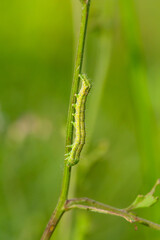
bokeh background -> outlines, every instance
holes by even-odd
[[[31,240],[40,239],[42,233],[58,200],[62,181],[66,124],[68,107],[80,21],[80,5],[78,0],[22,0],[2,0],[0,4],[0,240]],[[80,164],[73,169],[70,197],[88,197],[120,208],[127,207],[139,193],[144,194],[148,192],[160,176],[160,55],[160,16],[159,12],[160,6],[159,0],[152,1],[148,0],[91,0],[91,7],[85,52],[84,70],[92,82],[92,90],[87,103],[87,143]],[[134,226],[117,217],[102,215],[78,210],[66,214],[59,225],[52,239],[59,240],[102,240],[106,239],[115,240],[149,239],[156,240],[160,239],[160,232],[139,225],[136,232]],[[136,211],[141,216],[151,220],[160,223],[160,202],[151,208]],[[160,196],[160,189],[155,193]]]

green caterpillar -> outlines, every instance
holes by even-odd
[[[67,158],[66,158],[68,167],[69,166],[73,166],[79,162],[80,155],[83,147],[85,143],[85,135],[86,137],[85,128],[85,106],[87,98],[87,96],[91,88],[90,82],[89,81],[86,76],[86,75],[82,74],[84,75],[79,75],[80,79],[81,79],[82,85],[78,95],[76,95],[77,99],[76,104],[72,106],[75,107],[75,115],[74,113],[75,122],[73,122],[75,129],[75,136],[73,145],[66,147],[70,147],[72,148],[70,152],[67,154]]]

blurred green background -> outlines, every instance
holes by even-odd
[[[43,231],[57,202],[60,191],[63,171],[66,120],[73,73],[75,54],[79,31],[80,15],[80,5],[78,0],[48,0],[44,1],[30,0],[1,0],[0,5],[0,239],[7,240],[31,240],[40,239]],[[159,12],[160,6],[159,0],[134,0],[91,0],[91,5],[87,37],[84,68],[92,82],[93,87],[87,103],[87,142],[80,164],[73,169],[70,197],[88,197],[120,208],[127,207],[139,193],[144,194],[148,192],[160,176],[160,63],[160,16]],[[52,238],[56,240],[66,239],[71,240],[108,240],[149,239],[156,240],[160,239],[160,233],[151,229],[141,226],[135,231],[134,226],[117,217],[108,216],[76,210],[65,215]],[[160,223],[160,202],[151,208],[137,211],[140,216],[151,220]],[[156,193],[160,196],[160,192],[158,188]]]

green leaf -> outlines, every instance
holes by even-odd
[[[127,208],[125,209],[128,211],[130,211],[135,209],[142,208],[150,207],[156,203],[157,203],[157,202],[159,199],[159,197],[156,197],[152,195],[156,192],[155,191],[157,186],[160,185],[160,179],[158,179],[156,183],[152,189],[148,194],[144,195],[138,195],[133,203]]]

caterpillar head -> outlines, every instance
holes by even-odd
[[[80,74],[79,76],[82,82],[82,84],[85,89],[86,95],[88,94],[91,88],[91,85],[86,75],[84,74]]]

